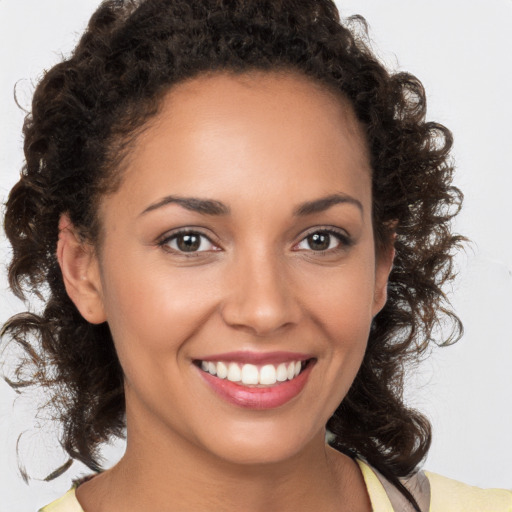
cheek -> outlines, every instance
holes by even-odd
[[[131,360],[135,363],[157,365],[164,362],[158,356],[172,351],[177,353],[188,339],[199,329],[214,307],[213,289],[206,282],[199,286],[202,280],[199,275],[192,279],[189,271],[175,269],[164,271],[149,267],[141,267],[127,260],[123,264],[105,270],[104,291],[104,301],[107,318],[121,363],[126,373]],[[144,268],[143,272],[134,272],[135,268]]]
[[[333,412],[346,395],[359,369],[364,357],[373,316],[374,280],[374,263],[370,260],[359,259],[357,264],[341,267],[331,272],[325,278],[316,280],[315,294],[310,294],[309,309],[314,322],[323,332],[324,337],[327,341],[324,354],[327,363],[324,373],[324,383],[330,382],[332,387],[328,391],[329,411]]]
[[[360,339],[361,335],[366,338],[373,316],[374,290],[374,277],[373,264],[370,260],[366,263],[363,259],[359,264],[339,268],[322,277],[316,276],[315,294],[310,294],[310,309],[313,313],[329,332],[332,338],[345,337],[347,342]]]

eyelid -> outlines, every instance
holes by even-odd
[[[190,257],[201,255],[205,253],[216,252],[221,250],[219,244],[212,239],[213,237],[206,234],[202,228],[192,226],[188,227],[178,228],[177,229],[169,231],[159,237],[155,244],[167,251],[181,256]],[[196,235],[207,240],[215,249],[196,251],[191,251],[189,252],[183,251],[169,247],[169,243],[173,240],[177,239],[180,235],[189,235],[191,234]]]
[[[168,231],[156,239],[156,245],[168,251],[181,256],[190,257],[196,257],[205,253],[216,252],[222,250],[219,243],[211,235],[204,233],[204,228],[192,226],[187,226]],[[355,242],[345,229],[332,226],[323,226],[321,225],[312,227],[301,233],[300,238],[291,248],[300,251],[306,251],[320,254],[331,253],[349,248]],[[189,234],[195,234],[207,240],[215,249],[187,252],[169,247],[169,243],[181,235],[186,235]],[[315,251],[312,249],[297,249],[295,248],[309,236],[316,233],[326,233],[336,238],[339,242],[339,246],[321,251]]]
[[[301,234],[299,241],[295,243],[293,247],[295,248],[309,236],[316,233],[326,233],[335,237],[339,240],[341,246],[332,249],[328,249],[324,251],[314,251],[313,249],[309,249],[309,251],[320,254],[323,254],[331,252],[335,252],[337,250],[342,250],[352,246],[354,242],[352,238],[346,230],[332,226],[316,226],[311,228],[310,228]]]

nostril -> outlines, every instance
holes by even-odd
[[[233,327],[243,329],[252,334],[260,336],[267,336],[299,322],[301,309],[290,289],[290,285],[283,269],[277,264],[274,253],[261,256],[261,250],[259,256],[240,254],[237,263],[236,268],[229,277],[226,284],[228,292],[222,305],[221,312],[225,323]]]
[[[296,307],[286,301],[281,302],[275,301],[259,302],[253,298],[246,296],[238,300],[233,300],[230,304],[226,304],[221,312],[223,319],[228,326],[244,330],[254,335],[261,336],[267,336],[297,324],[300,316]]]

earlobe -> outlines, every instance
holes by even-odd
[[[103,305],[101,282],[98,263],[94,247],[90,244],[82,240],[67,215],[63,214],[60,219],[59,226],[59,237],[57,245],[57,256],[67,293],[83,317],[90,323],[97,324],[107,321]]]

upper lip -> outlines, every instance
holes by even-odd
[[[286,363],[292,361],[305,361],[314,357],[309,354],[281,351],[269,352],[239,351],[230,352],[210,355],[198,358],[199,361],[221,362],[236,362],[246,364],[262,365],[267,364],[275,364]]]

